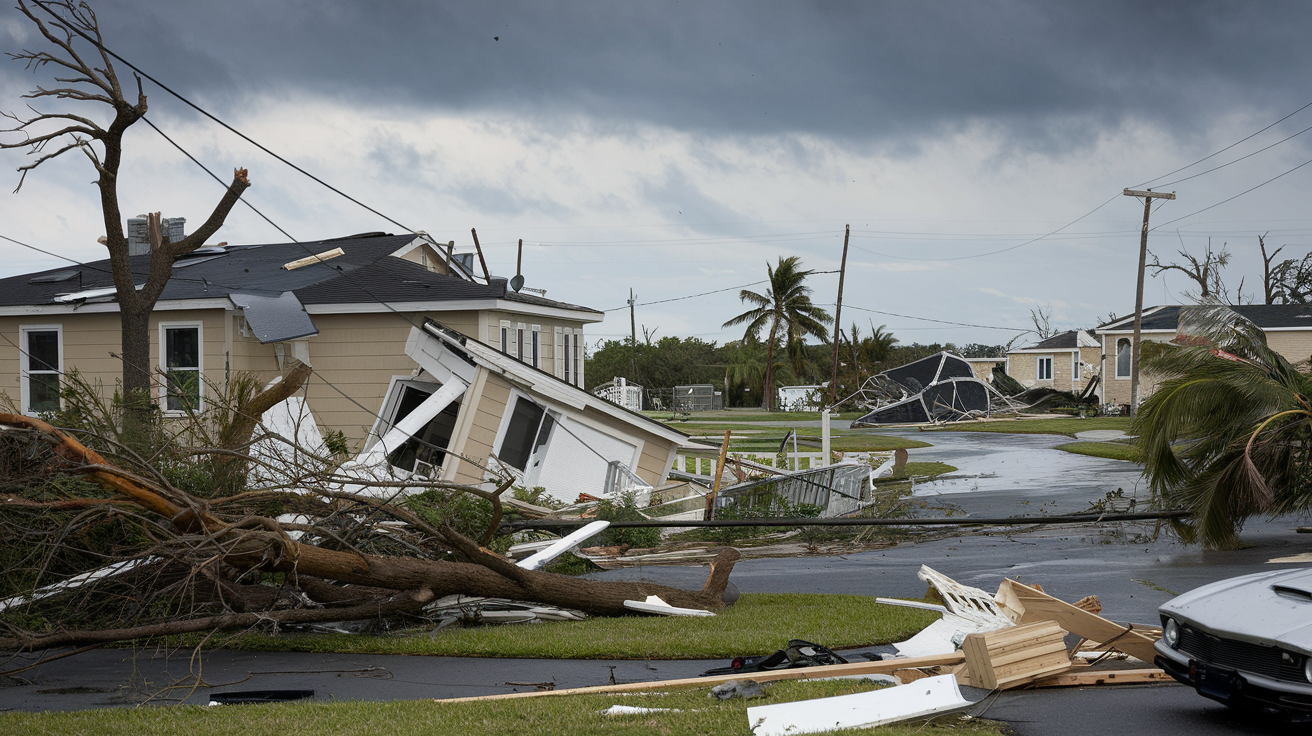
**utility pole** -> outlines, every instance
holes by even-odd
[[[838,289],[833,336],[832,341],[833,348],[832,365],[832,371],[829,394],[829,405],[832,406],[836,401],[837,395],[838,379],[841,308],[845,275],[845,267],[850,235],[850,223],[845,228],[845,233],[840,271],[840,279]],[[827,457],[824,463],[828,463]]]
[[[478,237],[475,228],[471,228],[471,232],[479,259],[485,278],[485,282],[490,284],[490,275]]]
[[[517,260],[517,264],[516,275],[522,275],[522,256],[523,240],[519,239],[518,243]]]
[[[636,322],[634,309],[635,307],[635,298],[631,287],[628,303],[630,308],[631,324],[631,343],[630,347],[631,357],[631,369],[632,371],[630,380],[637,381],[636,364]]]
[[[1131,397],[1130,401],[1131,415],[1137,415],[1139,403],[1140,355],[1143,300],[1149,221],[1153,199],[1175,200],[1177,196],[1173,193],[1156,193],[1149,190],[1140,190],[1123,189],[1124,196],[1142,197],[1144,201],[1144,209],[1138,267],[1134,329],[1131,347]]]

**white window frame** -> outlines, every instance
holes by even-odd
[[[1081,364],[1082,362],[1078,353],[1072,353],[1072,376],[1074,381],[1078,381],[1081,380]]]
[[[567,328],[564,333],[563,341],[564,347],[564,369],[563,380],[567,383],[572,383],[571,360],[572,353],[571,346],[573,331]]]
[[[1133,344],[1131,338],[1121,337],[1117,337],[1114,342],[1113,361],[1116,368],[1115,375],[1117,379],[1126,378],[1131,378],[1133,369]],[[1123,374],[1120,371],[1119,351],[1121,341],[1125,341],[1130,358],[1127,362],[1127,372]]]
[[[507,434],[517,401],[522,398],[542,408],[544,412],[544,416],[534,433],[534,446],[542,424],[548,414],[556,425],[564,421],[564,415],[542,399],[516,389],[511,389],[492,447],[493,452],[500,453]],[[543,449],[544,457],[539,458],[536,452],[531,451],[526,461],[526,467],[521,471],[503,463],[504,467],[516,473],[520,473],[523,480],[530,487],[538,479],[541,463],[550,447],[550,436],[547,444]]]
[[[1036,379],[1041,381],[1044,380],[1053,380],[1053,356],[1040,356],[1036,358]],[[1046,377],[1045,374],[1045,364],[1046,366]]]
[[[526,325],[523,323],[518,323],[516,327],[516,353],[515,358],[522,362],[525,362],[525,339]]]
[[[554,328],[555,335],[553,345],[554,376],[563,380],[563,328],[558,326]]]
[[[541,326],[534,324],[531,328],[531,340],[530,344],[531,350],[531,364],[533,368],[541,369]]]
[[[21,410],[24,415],[35,416],[31,408],[31,399],[28,379],[31,374],[28,351],[28,332],[48,332],[53,331],[57,333],[58,364],[55,374],[62,377],[64,373],[64,345],[62,324],[47,324],[45,325],[20,325],[19,330],[20,386],[20,400]],[[49,375],[50,371],[35,371],[39,375]],[[59,403],[62,410],[62,396]]]
[[[574,342],[574,358],[575,378],[574,385],[581,388],[585,385],[583,373],[584,360],[583,339],[583,335],[581,330],[576,330]]]
[[[509,332],[511,324],[508,320],[501,320],[499,323],[499,350],[504,354],[509,354]]]
[[[180,416],[189,412],[182,410],[169,410],[168,405],[168,390],[167,375],[170,369],[167,365],[166,353],[167,347],[167,330],[193,328],[197,330],[198,351],[197,358],[198,403],[194,410],[197,414],[205,409],[204,354],[205,350],[204,325],[202,321],[181,321],[179,322],[159,322],[158,327],[158,358],[159,368],[166,378],[161,382],[159,399],[160,405],[165,414],[172,416]]]

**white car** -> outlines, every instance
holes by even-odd
[[[1206,585],[1177,597],[1159,607],[1164,634],[1156,644],[1156,664],[1180,682],[1195,688],[1200,695],[1237,707],[1260,707],[1312,714],[1312,569],[1291,569],[1241,576]]]

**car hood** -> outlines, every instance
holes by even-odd
[[[1162,614],[1195,624],[1213,633],[1257,644],[1275,644],[1312,655],[1312,569],[1294,569],[1255,574],[1222,580],[1190,591],[1162,605],[1159,610]]]

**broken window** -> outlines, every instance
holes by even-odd
[[[460,409],[460,401],[454,401],[390,455],[387,461],[394,467],[428,477],[433,476],[441,467],[445,459],[445,451],[448,447],[455,428]],[[390,422],[390,427],[401,421],[432,395],[437,388],[436,384],[424,384],[414,383],[403,386]]]
[[[1116,376],[1119,378],[1128,378],[1131,374],[1131,341],[1127,338],[1121,338],[1117,340],[1116,361]]]
[[[1051,380],[1053,373],[1053,359],[1050,355],[1046,357],[1039,357],[1037,360],[1037,380]]]
[[[539,444],[540,429],[548,416],[541,406],[522,396],[517,396],[513,411],[497,454],[498,459],[505,464],[523,472],[527,467],[529,459],[538,445],[545,444],[545,438]]]

